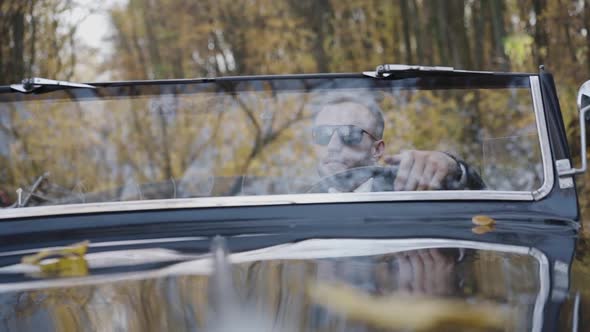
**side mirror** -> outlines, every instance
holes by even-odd
[[[562,160],[557,161],[557,166],[559,177],[569,176],[584,173],[587,168],[586,141],[586,121],[587,117],[586,114],[590,109],[590,80],[582,84],[578,91],[577,98],[577,105],[580,115],[580,126],[581,158],[582,164],[580,168],[573,168],[569,167],[569,160],[564,160],[568,163],[563,163]]]
[[[577,106],[580,111],[584,108],[590,105],[590,80],[589,80],[584,83],[581,86],[578,91],[577,98]]]

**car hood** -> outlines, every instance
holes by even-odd
[[[221,219],[208,222],[162,222],[161,218],[126,224],[115,218],[104,216],[100,223],[29,221],[2,224],[3,234],[0,239],[0,331],[64,331],[97,330],[153,331],[172,330],[241,331],[247,328],[259,331],[281,331],[462,330],[546,331],[584,329],[590,313],[585,315],[588,284],[586,249],[590,247],[573,222],[536,214],[523,215],[495,212],[492,224],[483,229],[473,224],[487,221],[466,213],[426,218],[422,215],[389,217],[365,216],[322,217],[291,219],[232,220],[226,208]],[[74,248],[65,248],[68,254],[50,256],[41,266],[21,263],[22,259],[64,243],[64,235],[71,241],[91,240],[87,251],[73,259],[78,265],[70,264]],[[59,270],[45,271],[44,264],[58,263],[67,258],[63,275]],[[52,249],[63,254],[64,247]]]
[[[359,331],[385,329],[470,329],[477,327],[505,330],[542,330],[551,301],[551,258],[534,247],[442,238],[369,239],[332,239],[313,239],[228,254],[222,240],[210,254],[192,256],[160,248],[111,251],[88,254],[84,257],[91,269],[117,264],[121,266],[150,262],[183,261],[146,272],[119,272],[75,278],[54,278],[12,282],[0,285],[1,322],[7,330],[99,330],[105,327],[116,327],[129,331],[191,330],[205,328],[212,330],[241,330],[245,325],[260,330],[284,331],[317,330]],[[35,275],[35,268],[16,264],[0,269],[5,277],[11,273]],[[423,316],[415,322],[406,318],[413,315]]]

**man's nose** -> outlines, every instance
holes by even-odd
[[[339,135],[337,132],[334,132],[331,137],[329,142],[327,146],[328,150],[335,151],[339,151],[342,149],[343,145]]]

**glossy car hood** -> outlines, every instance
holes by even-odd
[[[421,329],[406,317],[427,312],[419,321],[424,322],[444,311],[447,316],[432,322],[428,329],[452,328],[456,330],[469,329],[479,326],[504,330],[541,330],[550,290],[550,266],[546,255],[532,247],[459,240],[417,238],[411,239],[313,239],[227,255],[222,245],[210,254],[191,258],[179,253],[154,249],[106,252],[86,255],[89,266],[95,267],[110,256],[112,261],[122,264],[160,257],[189,259],[151,272],[116,273],[78,278],[44,279],[26,282],[3,283],[0,287],[0,312],[3,329],[23,331],[50,330],[63,331],[96,330],[156,331],[169,330],[242,330],[246,327],[256,330],[289,331],[314,330],[339,331],[358,331],[386,329]],[[0,271],[4,273],[35,273],[22,270],[23,266],[13,265]],[[482,312],[476,308],[483,308],[497,323],[478,320]],[[467,316],[474,319],[458,319]]]

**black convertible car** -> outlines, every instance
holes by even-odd
[[[566,331],[590,330],[588,286],[584,281],[586,239],[582,237],[574,176],[586,170],[584,113],[590,108],[590,82],[580,87],[579,100],[583,167],[573,167],[553,79],[542,67],[539,73],[473,72],[444,67],[381,65],[374,71],[359,73],[233,77],[173,80],[79,83],[36,78],[0,88],[0,233],[0,331]]]

